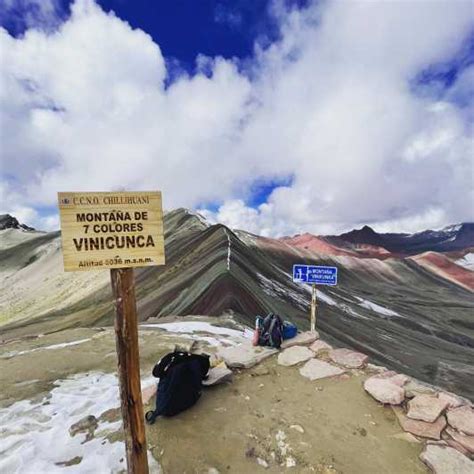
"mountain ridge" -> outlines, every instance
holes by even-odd
[[[468,248],[474,248],[474,222],[465,222],[446,226],[438,230],[429,229],[412,233],[379,233],[368,225],[337,235],[316,235],[308,232],[281,237],[278,239],[298,247],[312,248],[325,254],[361,256],[386,258],[391,253],[408,256],[430,251],[447,252],[462,250]],[[9,229],[21,229],[27,231],[36,231],[36,229],[21,223],[12,214],[2,214],[0,218],[0,230]],[[169,214],[178,213],[192,215],[206,226],[215,225],[221,225],[208,223],[203,216],[186,208],[178,208],[164,213]],[[244,229],[240,231],[247,233]]]
[[[218,315],[232,312],[240,322],[252,327],[257,314],[278,313],[304,330],[309,324],[310,286],[292,282],[293,263],[302,263],[337,266],[339,270],[338,287],[319,287],[317,292],[318,306],[317,327],[327,340],[337,346],[350,347],[368,354],[377,362],[434,384],[441,385],[474,399],[474,389],[469,381],[474,375],[470,360],[474,346],[474,326],[470,316],[473,311],[474,273],[455,264],[450,255],[444,254],[442,265],[449,264],[447,270],[436,266],[436,261],[390,256],[383,258],[362,258],[358,255],[327,255],[302,246],[292,246],[285,240],[262,237],[242,231],[234,231],[221,224],[212,225],[188,210],[179,209],[166,213],[164,218],[166,265],[135,269],[137,306],[140,321],[175,315]],[[53,332],[67,328],[112,325],[114,314],[108,271],[64,272],[61,251],[60,233],[25,232],[16,229],[0,230],[0,276],[4,290],[0,295],[0,324],[3,340]],[[457,270],[454,274],[447,271],[452,266]],[[2,243],[8,237],[8,246]]]

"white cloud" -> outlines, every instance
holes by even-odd
[[[448,59],[457,51],[472,25],[471,2],[321,2],[305,10],[287,12],[280,3],[273,6],[282,30],[282,39],[265,50],[256,45],[255,56],[244,75],[232,61],[216,58],[199,58],[200,70],[211,70],[210,78],[201,71],[194,76],[182,76],[166,89],[164,83],[167,72],[162,52],[147,34],[104,12],[91,1],[78,0],[70,18],[54,35],[32,30],[18,40],[1,31],[0,48],[3,53],[0,94],[4,179],[1,198],[6,208],[53,206],[57,190],[162,189],[166,207],[195,207],[204,202],[224,202],[218,212],[206,214],[235,227],[273,236],[304,231],[321,233],[342,231],[364,222],[392,230],[418,230],[420,226],[437,226],[473,218],[472,141],[469,118],[472,112],[453,104],[415,95],[409,81],[427,65]],[[244,205],[250,188],[256,180],[280,178],[293,176],[292,184],[275,189],[267,201],[256,209]],[[460,77],[456,90],[465,95],[467,78]]]
[[[13,24],[15,28],[21,31],[25,28],[39,28],[43,30],[50,31],[57,27],[60,24],[63,11],[60,0],[3,0],[0,6],[0,18],[7,18]]]

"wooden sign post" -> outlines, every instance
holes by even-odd
[[[314,333],[316,330],[316,311],[317,301],[316,288],[316,284],[313,283],[312,286],[311,308],[310,321],[310,331]]]
[[[164,264],[164,240],[161,192],[119,192],[117,193],[58,193],[60,213],[64,267],[66,271],[80,271],[110,269],[113,294],[115,299],[115,328],[118,363],[118,373],[128,472],[132,474],[148,474],[147,447],[141,393],[137,316],[133,267],[160,265]]]
[[[119,269],[111,269],[111,279],[113,292],[115,299],[115,309],[116,313],[115,322],[116,346],[118,358],[118,367],[121,407],[125,439],[128,472],[135,474],[148,474],[148,468],[147,449],[141,392],[137,319],[133,268],[121,268]]]

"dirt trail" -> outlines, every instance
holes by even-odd
[[[422,446],[393,437],[403,433],[391,410],[380,406],[363,391],[362,383],[366,375],[353,375],[349,378],[335,378],[311,382],[300,375],[297,368],[278,366],[274,357],[255,368],[236,373],[231,383],[206,389],[196,407],[173,418],[160,418],[154,425],[147,428],[148,442],[166,474],[180,473],[184,474],[205,473],[215,467],[220,473],[289,472],[402,474],[428,472],[418,458]]]

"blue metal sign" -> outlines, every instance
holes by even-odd
[[[295,264],[293,267],[293,281],[301,283],[313,283],[319,285],[328,285],[332,286],[337,285],[337,267],[322,266]]]

